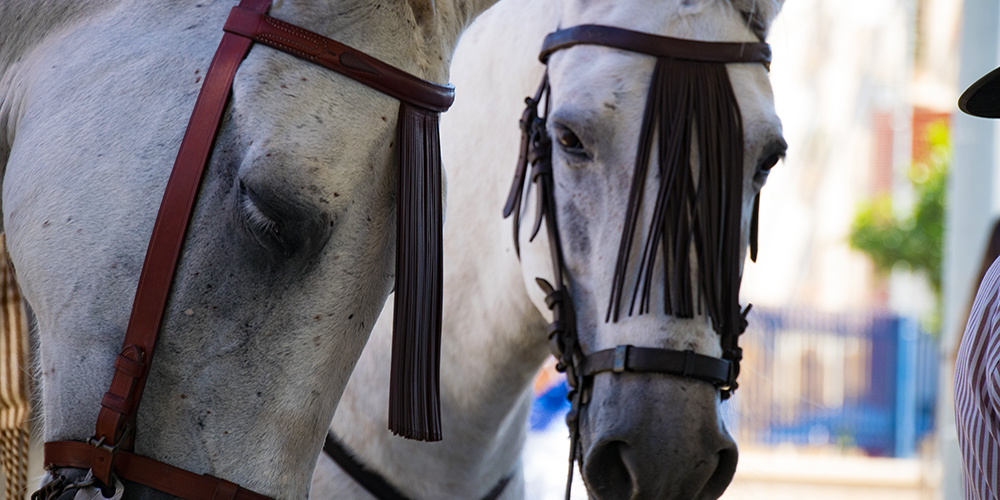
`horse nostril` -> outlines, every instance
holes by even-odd
[[[592,497],[599,500],[630,500],[633,496],[635,485],[632,475],[625,463],[623,456],[623,450],[627,447],[626,443],[619,441],[612,441],[602,445],[591,451],[586,461],[583,472],[584,478]]]
[[[715,470],[704,486],[698,498],[706,500],[714,500],[721,497],[734,477],[738,460],[738,451],[735,445],[723,449],[718,452],[718,462]]]

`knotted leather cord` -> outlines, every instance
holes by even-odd
[[[537,108],[549,89],[547,73],[534,98],[529,98],[521,121],[522,135],[521,153],[503,216],[514,216],[514,241],[519,253],[520,214],[528,164],[532,165],[532,180],[539,192],[533,239],[544,217],[548,230],[556,287],[541,278],[535,279],[546,294],[546,303],[555,316],[548,329],[551,353],[558,359],[557,370],[566,372],[571,407],[566,419],[572,437],[565,499],[569,500],[573,470],[578,455],[580,410],[590,401],[587,385],[595,374],[603,371],[666,373],[713,383],[725,400],[735,389],[742,354],[737,339],[747,326],[746,318],[751,306],[740,312],[738,304],[743,152],[742,122],[725,66],[730,62],[770,64],[770,50],[765,43],[700,42],[659,36],[604,26],[586,25],[555,32],[547,37],[539,58],[544,64],[554,51],[580,44],[602,45],[658,57],[644,116],[635,170],[607,319],[616,321],[635,230],[640,213],[654,131],[658,131],[660,184],[631,306],[639,298],[639,313],[648,312],[652,273],[658,248],[661,244],[665,275],[665,312],[682,317],[694,317],[696,298],[698,314],[707,314],[720,337],[723,359],[706,356],[690,351],[624,346],[585,355],[577,339],[572,300],[563,283],[564,266],[557,224],[551,161],[551,142]],[[692,129],[697,132],[700,169],[690,172]],[[694,291],[687,254],[693,245],[700,265]],[[759,195],[751,220],[751,255],[755,260]]]
[[[336,463],[339,468],[378,500],[411,500],[401,492],[379,473],[367,467],[355,457],[353,453],[339,440],[333,432],[328,431],[323,450],[328,457]],[[499,480],[481,500],[495,500],[500,497],[507,485],[513,477],[513,472]]]
[[[114,363],[115,370],[110,389],[103,398],[94,436],[86,443],[67,441],[45,443],[45,465],[51,469],[62,467],[91,469],[95,478],[103,485],[112,484],[112,474],[188,500],[259,500],[268,498],[216,477],[197,474],[130,453],[135,441],[135,420],[192,209],[236,72],[254,40],[340,73],[401,100],[399,133],[399,167],[412,177],[427,174],[427,179],[399,180],[397,200],[411,200],[413,206],[398,201],[398,224],[414,223],[416,238],[399,241],[397,279],[397,300],[411,305],[402,315],[413,318],[412,331],[393,333],[411,346],[402,354],[433,359],[399,360],[394,348],[393,377],[415,403],[401,411],[405,423],[396,427],[390,415],[390,429],[418,439],[440,439],[437,374],[441,305],[441,225],[440,154],[437,129],[437,113],[448,108],[453,100],[453,88],[424,81],[331,39],[266,16],[271,0],[243,0],[231,12],[224,28],[225,32],[205,78],[164,193],[145,258],[121,354]],[[390,400],[390,409],[411,403],[397,396],[397,400]],[[43,488],[36,495],[47,495]]]

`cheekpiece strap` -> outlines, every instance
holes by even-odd
[[[619,28],[599,25],[582,25],[550,33],[545,39],[539,58],[541,62],[546,63],[553,52],[577,45],[600,45],[653,56],[704,62],[729,63],[760,63],[769,69],[771,58],[771,51],[768,44],[759,42],[717,42],[690,40],[656,35]]]

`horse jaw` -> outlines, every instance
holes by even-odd
[[[304,498],[328,422],[392,283],[395,170],[393,147],[397,102],[343,77],[258,45],[240,68],[194,214],[138,418],[136,452],[192,471],[215,475],[277,498]],[[16,80],[22,93],[6,160],[3,205],[10,252],[25,294],[38,317],[46,440],[84,440],[93,434],[95,419],[120,345],[153,219],[188,116],[232,3],[176,7],[154,3],[78,17],[28,48]],[[457,18],[433,17],[443,35],[420,36],[440,51],[432,56],[418,53],[406,3],[393,3],[390,8],[336,11],[347,2],[278,2],[271,14],[327,34],[421,76],[446,82],[448,57],[462,27]],[[464,1],[438,2],[444,12],[470,12]],[[0,79],[5,106],[11,74],[6,66]],[[127,496],[156,494],[131,486]]]
[[[605,319],[634,165],[639,132],[655,58],[604,47],[578,46],[555,53],[549,62],[551,97],[548,124],[551,137],[561,128],[571,129],[585,146],[590,158],[582,159],[562,150],[554,139],[553,163],[559,224],[581,344],[585,353],[627,345],[695,351],[715,358],[721,355],[720,339],[705,316],[680,320],[663,314],[662,263],[658,263],[652,274],[656,279],[651,291],[651,312],[641,315],[630,313],[634,275],[626,280],[622,315],[616,323]],[[719,419],[719,395],[709,384],[663,375],[636,374],[597,374],[580,422],[584,477],[593,498],[601,500],[637,498],[715,498],[722,494],[735,469],[736,447]],[[603,24],[667,36],[699,40],[757,42],[757,38],[731,1],[676,0],[665,2],[620,2],[610,3],[563,2],[561,25]],[[769,145],[780,141],[781,130],[765,68],[758,64],[730,64],[727,68],[742,115],[744,132],[744,180],[741,234],[745,253],[753,199],[762,184],[754,178],[758,164]],[[528,244],[522,231],[522,257],[528,291],[535,290],[534,276],[551,276],[551,261],[545,241]],[[652,202],[646,201],[636,240],[644,243]],[[531,297],[543,314],[546,309],[541,292],[533,291]],[[655,200],[656,183],[647,182],[645,200]],[[703,471],[689,468],[698,462],[709,465]],[[697,262],[693,257],[692,274],[697,275]],[[631,262],[638,260],[637,250],[633,250]],[[661,471],[675,471],[668,478]]]

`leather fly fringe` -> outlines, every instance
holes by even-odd
[[[441,156],[439,142],[438,113],[405,103],[400,106],[397,137],[399,146],[397,200],[397,239],[395,295],[389,406],[389,429],[395,434],[418,440],[441,441],[439,374],[442,312],[442,227]]]
[[[646,238],[641,248],[628,314],[651,312],[651,289],[657,256],[661,256],[664,275],[664,313],[681,318],[692,318],[697,314],[706,314],[723,339],[736,339],[742,327],[738,299],[740,283],[740,239],[744,148],[741,116],[725,65],[660,57],[657,62],[644,115],[634,174],[606,320],[617,321],[621,313],[625,285],[628,281],[629,259],[641,215],[654,138],[658,145],[659,184]],[[697,276],[692,277],[692,252],[696,260]],[[696,148],[697,166],[692,159],[692,147]]]

